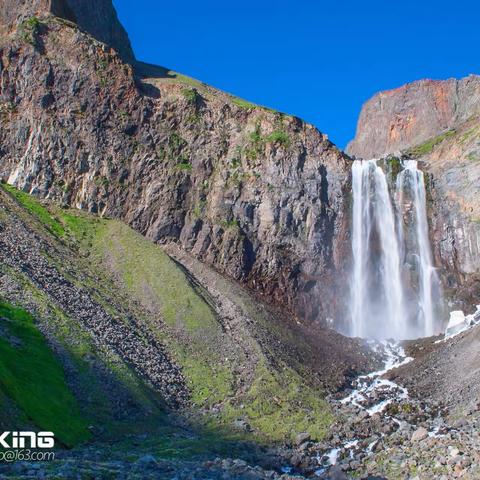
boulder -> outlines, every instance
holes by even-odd
[[[452,311],[450,314],[450,318],[447,327],[445,331],[445,336],[448,337],[457,334],[467,328],[468,326],[464,313],[461,311]]]
[[[306,432],[302,432],[297,435],[295,439],[295,443],[298,447],[299,446],[311,440],[311,436],[310,434]]]
[[[428,432],[424,427],[420,427],[412,434],[411,441],[414,442],[418,442],[423,440],[428,437]]]

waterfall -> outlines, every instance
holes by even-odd
[[[439,302],[441,298],[441,285],[435,268],[434,268],[428,232],[428,224],[426,208],[426,193],[424,175],[422,171],[418,169],[417,162],[413,160],[409,160],[404,163],[404,169],[399,175],[402,192],[409,188],[412,196],[412,202],[414,207],[413,220],[415,234],[417,267],[420,279],[419,284],[418,307],[416,310],[418,324],[423,329],[423,336],[429,336],[436,333],[436,325],[435,316],[434,293]],[[403,208],[402,203],[399,208]]]
[[[440,283],[433,264],[428,233],[424,176],[414,161],[407,161],[398,175],[393,195],[389,191],[387,176],[376,160],[356,160],[352,166],[353,213],[352,218],[352,246],[353,262],[350,285],[351,294],[349,335],[367,338],[390,338],[401,339],[432,335],[440,326],[435,314],[434,295],[440,292]],[[418,276],[418,286],[412,283]],[[416,278],[412,271],[417,273]]]

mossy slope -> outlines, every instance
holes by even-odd
[[[62,367],[46,343],[42,335],[35,326],[33,317],[24,310],[0,301],[0,326],[2,335],[0,339],[0,388],[5,395],[13,399],[28,419],[41,429],[47,431],[53,431],[57,439],[65,445],[71,446],[84,442],[91,437],[86,419],[82,417],[78,404],[66,383]]]

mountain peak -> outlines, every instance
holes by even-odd
[[[134,61],[134,54],[129,40],[128,35],[118,19],[116,12],[111,0],[4,0],[0,6],[0,24],[7,25],[16,23],[28,16],[50,14],[74,22],[82,29],[98,40],[108,45],[118,52],[123,60],[130,63]]]

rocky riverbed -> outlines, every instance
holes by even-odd
[[[317,444],[301,434],[290,458],[291,472],[297,471],[310,478],[385,478],[389,479],[480,478],[480,465],[478,425],[480,404],[476,403],[460,414],[449,403],[411,395],[406,387],[389,379],[400,368],[416,368],[412,358],[407,355],[402,347],[394,343],[387,343],[383,345],[372,345],[375,350],[383,349],[386,369],[356,378],[351,389],[331,396],[329,400],[339,420],[331,428],[326,440]],[[466,337],[477,334],[478,327],[460,335]],[[460,340],[451,338],[441,343],[449,345]],[[428,339],[432,345],[436,339]]]

